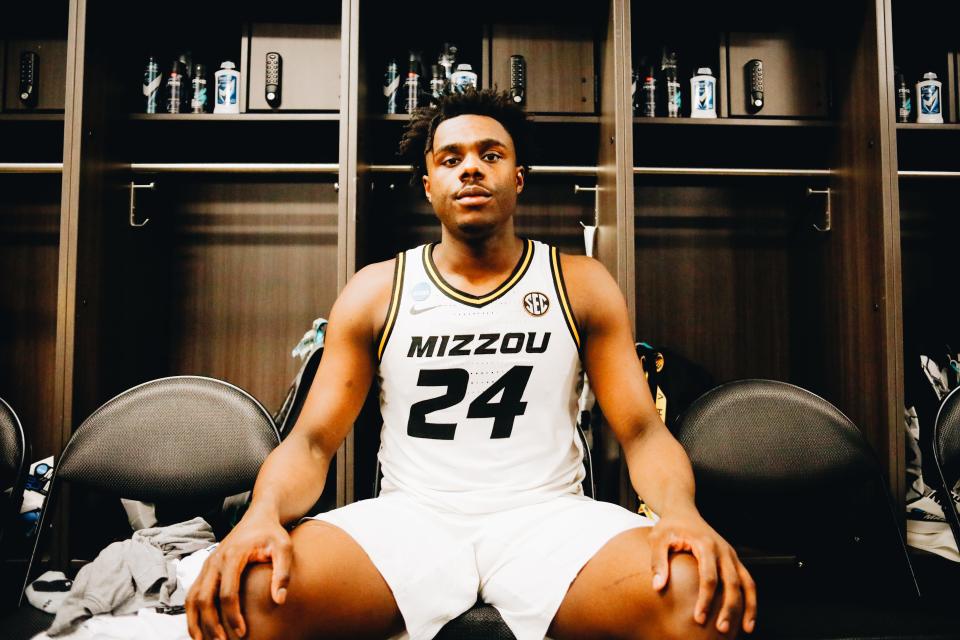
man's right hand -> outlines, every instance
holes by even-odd
[[[290,535],[277,520],[267,517],[245,517],[206,560],[186,599],[188,632],[193,640],[227,640],[228,635],[223,626],[228,626],[236,636],[245,636],[246,624],[241,612],[239,594],[242,575],[248,563],[273,562],[271,593],[274,602],[281,606],[286,598],[286,590],[289,580],[292,549]]]

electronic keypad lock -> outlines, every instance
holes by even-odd
[[[37,106],[38,92],[39,68],[39,61],[37,53],[33,51],[23,51],[20,56],[19,79],[19,84],[18,93],[21,104],[26,107],[31,108]]]
[[[746,63],[745,68],[746,77],[747,103],[748,111],[752,113],[757,113],[764,107],[764,100],[763,63],[758,59],[752,59]]]
[[[275,109],[280,106],[281,100],[282,64],[282,58],[278,52],[270,52],[266,54],[265,93],[265,98],[270,107]]]

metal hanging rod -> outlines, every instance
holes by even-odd
[[[56,163],[0,163],[0,173],[31,174],[41,174],[62,173],[63,169],[63,162]]]
[[[960,171],[922,171],[902,170],[897,172],[899,177],[916,178],[960,178]]]
[[[298,173],[339,174],[339,163],[130,163],[130,171],[141,173]],[[633,167],[634,175],[705,175],[728,176],[791,176],[806,177],[835,175],[832,169],[764,169],[718,168],[654,167]],[[63,163],[0,163],[0,173],[62,173]],[[572,166],[532,165],[530,171],[539,174],[595,176],[598,172],[598,166]],[[951,178],[960,176],[960,172],[938,171],[898,171],[899,176],[907,177]],[[370,171],[380,173],[407,173],[413,170],[410,165],[366,165]]]
[[[225,174],[277,173],[296,174],[339,174],[339,163],[133,163],[128,166],[132,172],[139,173],[216,173]]]
[[[754,176],[775,177],[779,176],[794,177],[832,176],[835,172],[830,169],[758,169],[736,168],[697,168],[675,167],[633,167],[633,175],[702,175],[725,176]]]
[[[541,174],[596,176],[598,172],[598,167],[592,166],[571,166],[537,165],[532,165],[530,168],[531,173]],[[377,173],[410,173],[413,169],[411,165],[370,164],[365,166],[369,171]]]

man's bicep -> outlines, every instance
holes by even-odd
[[[612,278],[607,275],[608,281],[600,278],[595,279],[595,286],[590,289],[592,297],[584,353],[585,367],[595,394],[607,421],[619,439],[627,438],[629,433],[656,416],[656,411],[642,367],[637,357],[626,305],[622,295]]]

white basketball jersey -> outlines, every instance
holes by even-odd
[[[377,342],[383,423],[379,457],[383,478],[380,492],[403,491],[444,509],[464,513],[487,513],[545,500],[560,494],[581,493],[583,447],[576,429],[578,395],[582,378],[579,352],[580,332],[569,306],[556,249],[537,241],[525,240],[523,254],[511,275],[496,289],[482,297],[464,293],[444,281],[432,259],[432,243],[397,255],[393,293],[385,325]]]

